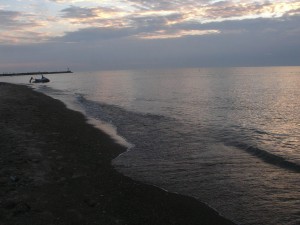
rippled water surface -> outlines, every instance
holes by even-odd
[[[293,225],[300,224],[300,73],[300,67],[272,67],[270,68],[226,68],[131,71],[98,72],[48,76],[51,80],[50,84],[35,86],[38,90],[60,99],[67,103],[72,107],[82,111],[89,117],[101,122],[102,128],[107,130],[107,124],[113,125],[117,129],[117,133],[132,144],[131,148],[113,161],[114,166],[120,171],[136,179],[176,192],[192,196],[206,203],[225,216],[241,224],[270,225]],[[27,77],[18,78],[4,78],[11,82],[27,82]]]

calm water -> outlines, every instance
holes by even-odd
[[[98,125],[113,135],[114,130],[106,124],[113,125],[119,135],[125,138],[131,145],[130,149],[112,162],[116,169],[135,179],[158,186],[167,190],[192,196],[206,203],[228,218],[245,225],[293,225],[300,224],[300,73],[300,67],[274,67],[270,68],[238,68],[125,71],[82,73],[48,76],[52,82],[45,85],[34,85],[37,89],[65,102],[72,108],[82,111]],[[28,77],[4,78],[11,82],[28,82]]]

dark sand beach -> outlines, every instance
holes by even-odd
[[[76,224],[80,225],[95,224],[107,225],[114,224],[128,224],[179,225],[205,224],[218,225],[233,224],[202,203],[192,198],[166,192],[158,188],[135,181],[115,171],[111,164],[111,160],[127,149],[117,144],[106,134],[86,123],[86,120],[82,114],[69,110],[60,102],[24,86],[0,83],[0,187],[0,225],[20,224],[25,225],[67,225]]]

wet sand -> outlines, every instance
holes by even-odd
[[[7,225],[15,224],[30,225],[85,225],[89,224],[106,225],[116,224],[139,225],[145,224],[160,225],[190,225],[195,224],[228,225],[233,223],[225,219],[204,204],[192,198],[166,192],[158,188],[135,181],[115,171],[111,164],[111,160],[127,149],[117,144],[106,134],[86,123],[86,120],[82,114],[69,110],[60,102],[24,86],[0,83],[0,208],[0,224]]]

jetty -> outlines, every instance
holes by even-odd
[[[73,73],[72,71],[68,69],[69,70],[61,71],[54,71],[48,72],[50,71],[45,71],[41,72],[41,71],[37,72],[33,72],[17,73],[4,73],[0,74],[0,76],[16,76],[31,75],[49,74],[56,74],[69,73]]]

